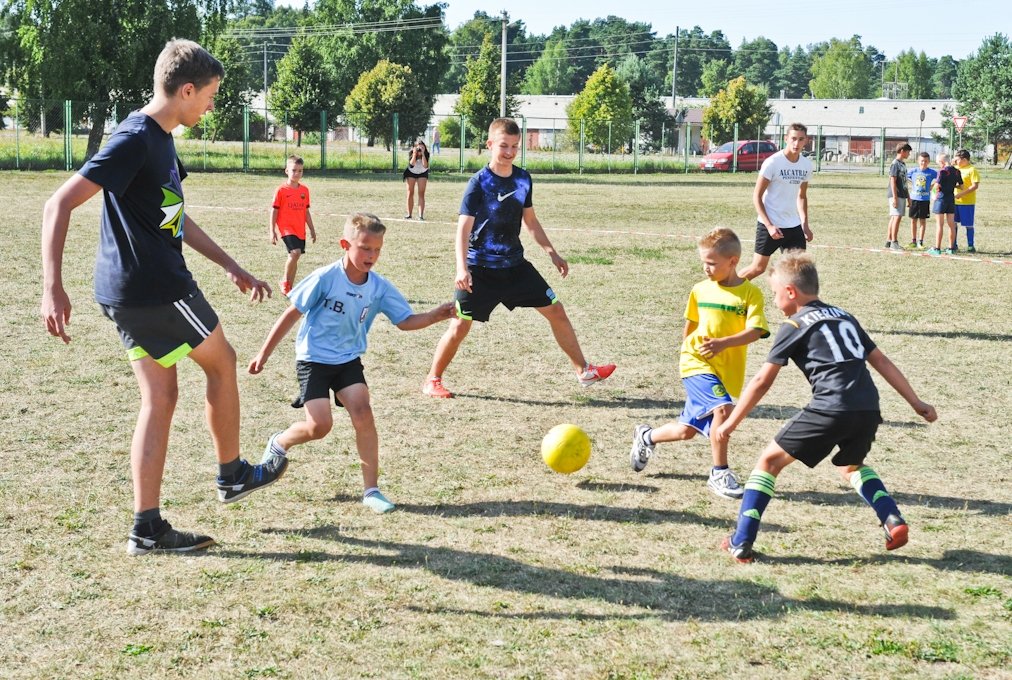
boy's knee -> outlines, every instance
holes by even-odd
[[[302,253],[301,249],[294,249],[289,252],[289,259],[294,260],[298,260]]]
[[[374,427],[374,418],[370,403],[365,401],[365,403],[352,405],[347,408],[348,413],[353,426],[357,430],[364,428],[368,429]]]
[[[315,440],[322,439],[331,431],[333,423],[332,419],[330,420],[307,420],[307,435]]]

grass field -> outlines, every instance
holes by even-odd
[[[210,532],[220,543],[203,556],[129,558],[123,549],[132,518],[128,450],[137,404],[136,386],[113,328],[90,298],[100,199],[76,211],[68,241],[64,278],[74,306],[69,347],[46,335],[38,317],[41,278],[37,236],[42,204],[67,174],[0,173],[0,198],[12,209],[0,228],[7,294],[0,301],[7,340],[0,355],[4,450],[0,482],[0,678],[190,677],[195,678],[629,678],[1011,678],[1012,657],[1012,504],[1009,429],[1012,410],[1012,179],[988,176],[978,201],[977,256],[942,258],[881,252],[886,222],[883,178],[821,175],[811,184],[811,212],[824,298],[851,311],[940,415],[928,426],[880,379],[884,423],[870,459],[911,523],[911,543],[887,554],[874,515],[829,467],[792,466],[782,474],[756,545],[764,559],[743,567],[716,549],[735,521],[737,506],[707,491],[708,446],[701,440],[663,446],[643,474],[629,470],[628,447],[635,424],[674,419],[683,399],[676,363],[685,295],[702,276],[693,240],[715,224],[734,227],[751,249],[751,176],[536,177],[535,204],[554,244],[573,265],[568,280],[551,273],[548,258],[528,245],[529,257],[560,293],[590,359],[618,363],[613,379],[590,390],[580,389],[539,314],[499,310],[473,332],[444,378],[459,398],[436,402],[418,394],[442,326],[407,334],[378,319],[365,360],[381,441],[382,485],[399,510],[377,517],[359,504],[361,481],[348,417],[338,414],[330,437],[293,450],[288,474],[276,485],[229,507],[215,501],[214,462],[203,418],[203,375],[185,361],[163,490],[163,512],[177,527]],[[403,221],[403,184],[395,177],[316,178],[307,174],[320,241],[308,248],[300,273],[338,258],[337,230],[347,212],[364,208],[390,219],[380,272],[395,282],[418,310],[449,299],[453,279],[452,232],[464,178],[438,175],[429,184],[427,222]],[[214,267],[190,251],[188,261],[239,354],[244,456],[258,460],[267,436],[302,414],[287,406],[295,385],[290,336],[259,377],[244,371],[285,302],[280,297],[251,306]],[[268,243],[266,208],[279,177],[192,174],[186,182],[187,211],[250,270],[274,282],[282,272],[283,250]],[[746,476],[763,444],[808,398],[808,384],[792,366],[731,440],[731,466]],[[551,426],[566,421],[582,426],[595,442],[588,467],[568,477],[552,473],[539,459],[540,439]],[[760,365],[771,340],[750,347],[749,375]],[[767,315],[776,326],[783,317],[767,299]]]

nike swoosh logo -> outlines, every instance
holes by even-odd
[[[504,195],[504,194],[499,193],[497,196],[499,202],[503,201],[510,196],[516,193],[516,190],[514,190]]]

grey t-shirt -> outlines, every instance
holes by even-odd
[[[766,361],[783,367],[791,360],[800,368],[812,387],[812,398],[807,408],[822,411],[879,411],[879,395],[866,365],[867,356],[876,346],[854,317],[844,311],[816,299],[800,309],[781,326]]]
[[[897,189],[896,197],[900,199],[905,199],[909,198],[909,194],[907,184],[907,169],[905,163],[901,160],[895,159],[890,166],[889,171],[889,178],[895,177]],[[892,183],[890,180],[887,192],[887,198],[893,198],[892,187]]]

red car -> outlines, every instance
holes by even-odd
[[[734,154],[737,153],[737,170],[742,171],[757,171],[764,161],[778,151],[776,145],[769,141],[763,140],[746,140],[735,143],[731,141],[721,145],[703,157],[700,161],[700,169],[707,171],[731,171],[734,165],[733,160]]]

